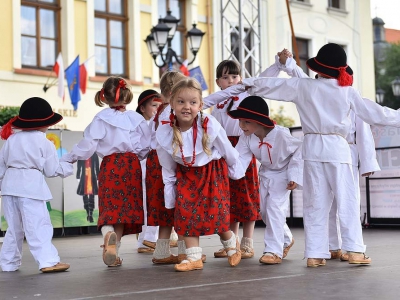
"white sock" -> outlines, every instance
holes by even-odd
[[[236,253],[236,236],[232,231],[232,235],[230,239],[226,241],[220,239],[221,242],[224,247],[224,249],[233,248],[235,249],[227,251],[228,256],[230,256]]]
[[[107,232],[111,231],[114,232],[114,227],[111,225],[104,225],[101,227],[101,231],[103,236],[103,239],[107,233]]]
[[[158,239],[156,243],[156,246],[153,254],[153,258],[157,259],[161,259],[169,257],[171,255],[170,248],[170,244],[169,246],[170,240],[168,239]]]
[[[240,248],[243,249],[253,249],[253,239],[245,237],[243,237],[241,241],[241,243]]]
[[[200,247],[191,247],[186,249],[187,260],[183,260],[182,263],[186,263],[190,261],[189,260],[193,261],[197,261],[201,259],[202,257],[202,248]]]
[[[183,240],[178,240],[178,254],[186,254],[186,248],[185,241]]]

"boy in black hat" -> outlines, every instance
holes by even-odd
[[[306,242],[305,256],[309,267],[318,267],[326,264],[325,258],[330,258],[328,235],[328,216],[332,201],[331,193],[336,197],[341,224],[347,224],[346,228],[342,231],[343,249],[349,252],[349,264],[369,264],[372,260],[364,254],[365,250],[359,216],[360,212],[357,206],[355,182],[352,174],[350,149],[346,138],[351,126],[351,121],[348,115],[351,110],[364,121],[372,125],[384,125],[400,127],[400,112],[379,105],[371,101],[361,98],[357,90],[351,87],[353,70],[347,65],[347,56],[342,47],[336,44],[331,43],[323,46],[315,57],[308,60],[307,64],[310,69],[318,73],[318,79],[300,78],[283,79],[279,78],[251,78],[243,80],[244,85],[250,87],[249,93],[276,100],[294,102],[299,113],[304,134],[303,149],[302,155],[304,160],[303,214]],[[348,233],[353,230],[353,234]]]
[[[0,255],[0,265],[3,271],[15,271],[20,268],[22,256],[22,244],[25,236],[31,252],[41,271],[45,273],[64,271],[69,268],[69,264],[60,262],[57,250],[52,243],[53,229],[46,203],[53,198],[43,176],[50,177],[60,176],[65,177],[73,174],[72,164],[59,162],[57,153],[54,144],[46,138],[45,133],[49,127],[62,120],[62,116],[54,112],[48,102],[42,98],[34,97],[26,100],[22,105],[18,116],[10,120],[1,130],[1,138],[7,140],[0,151],[0,182],[4,215],[9,227],[6,233]],[[13,134],[12,127],[22,130]]]
[[[262,256],[259,261],[264,264],[280,264],[287,253],[288,249],[285,254],[284,247],[284,239],[286,222],[286,218],[289,202],[290,190],[295,189],[298,185],[302,186],[303,162],[301,158],[301,141],[291,135],[288,129],[275,124],[269,117],[269,109],[265,100],[257,96],[249,96],[244,99],[236,109],[228,112],[229,116],[235,119],[239,119],[239,125],[243,132],[235,148],[238,150],[243,167],[247,167],[254,155],[261,164],[259,171],[260,183],[260,207],[262,218],[266,226],[264,238],[265,247]]]

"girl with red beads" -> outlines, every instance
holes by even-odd
[[[244,176],[244,170],[238,159],[239,155],[229,141],[225,131],[214,117],[202,113],[203,105],[201,86],[196,80],[188,78],[180,81],[173,86],[171,92],[171,108],[169,121],[163,121],[156,132],[157,144],[157,152],[162,168],[164,185],[165,207],[175,209],[174,226],[177,233],[182,236],[186,247],[184,260],[174,266],[176,271],[189,271],[203,268],[202,255],[202,250],[199,246],[199,236],[206,235],[218,234],[227,253],[229,264],[234,267],[240,262],[241,258],[239,243],[234,233],[230,230],[229,203],[229,189],[228,172],[231,177],[237,179]]]
[[[98,177],[99,185],[98,197],[99,201],[99,209],[98,228],[102,233],[104,238],[103,261],[108,266],[119,266],[123,263],[118,254],[121,237],[128,234],[133,234],[141,232],[144,221],[142,185],[142,173],[140,163],[147,155],[149,150],[149,137],[151,133],[148,125],[143,117],[134,111],[126,110],[126,105],[132,101],[133,95],[125,80],[118,77],[110,77],[104,82],[101,90],[96,93],[95,98],[96,105],[101,107],[105,105],[109,106],[98,113],[84,131],[84,137],[78,144],[73,147],[72,151],[62,157],[61,161],[74,162],[81,160],[86,160],[96,152],[102,159]]]

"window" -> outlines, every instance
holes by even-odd
[[[308,48],[309,40],[306,39],[296,38],[296,41],[298,50],[298,54],[300,63],[300,67],[302,68],[305,73],[309,75],[309,70],[306,64],[306,62],[309,58],[309,53]],[[294,59],[295,57],[295,53],[293,53]]]
[[[328,6],[329,8],[333,8],[343,10],[345,10],[345,0],[328,0]]]
[[[95,12],[95,46],[96,68],[96,75],[115,75],[127,77],[128,72],[127,68],[128,62],[127,40],[128,36],[127,29],[127,24],[128,20],[127,13],[127,0],[94,0]]]
[[[252,36],[252,30],[248,28],[244,28],[244,43],[242,49],[243,47],[244,55],[244,66],[246,70],[241,70],[244,71],[244,77],[251,77],[253,74],[253,59],[251,55],[250,57],[250,52],[253,47]],[[236,27],[236,30],[231,32],[231,51],[232,53],[235,57],[238,62],[242,61],[241,60],[239,56],[239,29],[240,28]]]
[[[22,67],[47,69],[51,69],[55,62],[57,56],[61,49],[59,24],[60,24],[59,12],[60,12],[59,0],[26,0],[21,2],[21,61]]]

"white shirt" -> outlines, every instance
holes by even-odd
[[[249,78],[242,81],[245,86],[251,86],[249,94],[256,95],[270,99],[295,103],[300,116],[304,136],[302,156],[304,160],[324,162],[351,163],[352,161],[350,150],[346,137],[350,130],[352,121],[349,116],[351,110],[364,121],[370,124],[377,124],[400,127],[400,112],[379,105],[367,99],[363,99],[353,87],[339,87],[337,80],[321,78],[316,79],[304,78],[291,78],[287,79],[277,78]]]
[[[21,131],[13,134],[7,139],[0,152],[0,183],[2,195],[14,196],[47,201],[52,199],[52,196],[44,177],[53,177],[57,176],[66,177],[73,174],[73,166],[69,163],[60,163],[56,149],[53,143],[46,138],[46,134],[40,131],[34,130],[29,131]]]
[[[275,176],[280,173],[285,173],[289,181],[295,181],[299,186],[303,186],[303,161],[301,157],[301,140],[293,137],[288,129],[279,125],[275,125],[275,128],[270,131],[263,140],[263,144],[260,144],[260,139],[254,134],[247,136],[243,134],[240,136],[239,141],[235,148],[237,149],[240,155],[240,160],[245,168],[247,168],[254,154],[257,159],[261,164],[259,171],[260,177],[268,178],[272,176]]]
[[[92,156],[95,151],[101,158],[114,153],[126,153],[128,152],[135,153],[141,161],[147,156],[149,149],[151,132],[149,126],[144,118],[139,114],[134,111],[129,110],[122,112],[110,108],[106,108],[98,113],[84,131],[84,137],[79,143],[75,145],[70,153],[64,155],[61,159],[63,161],[74,162],[78,160],[85,160]]]
[[[214,117],[207,114],[203,114],[204,118],[208,117],[207,133],[209,137],[209,146],[212,152],[209,157],[204,151],[202,144],[203,128],[202,130],[200,117],[198,117],[198,127],[197,138],[195,146],[195,163],[192,165],[196,167],[207,165],[210,161],[220,159],[222,156],[226,160],[229,171],[229,176],[233,179],[239,179],[245,176],[245,170],[239,160],[239,154],[235,148],[233,148],[224,130]],[[163,181],[165,185],[164,190],[165,204],[166,208],[171,208],[175,207],[176,191],[176,168],[177,164],[185,165],[182,160],[182,155],[180,150],[173,154],[172,144],[173,130],[169,124],[159,126],[156,133],[157,143],[157,152],[160,163],[162,167],[162,173]],[[191,162],[193,157],[193,127],[182,133],[183,145],[182,150],[184,158],[186,162]]]

